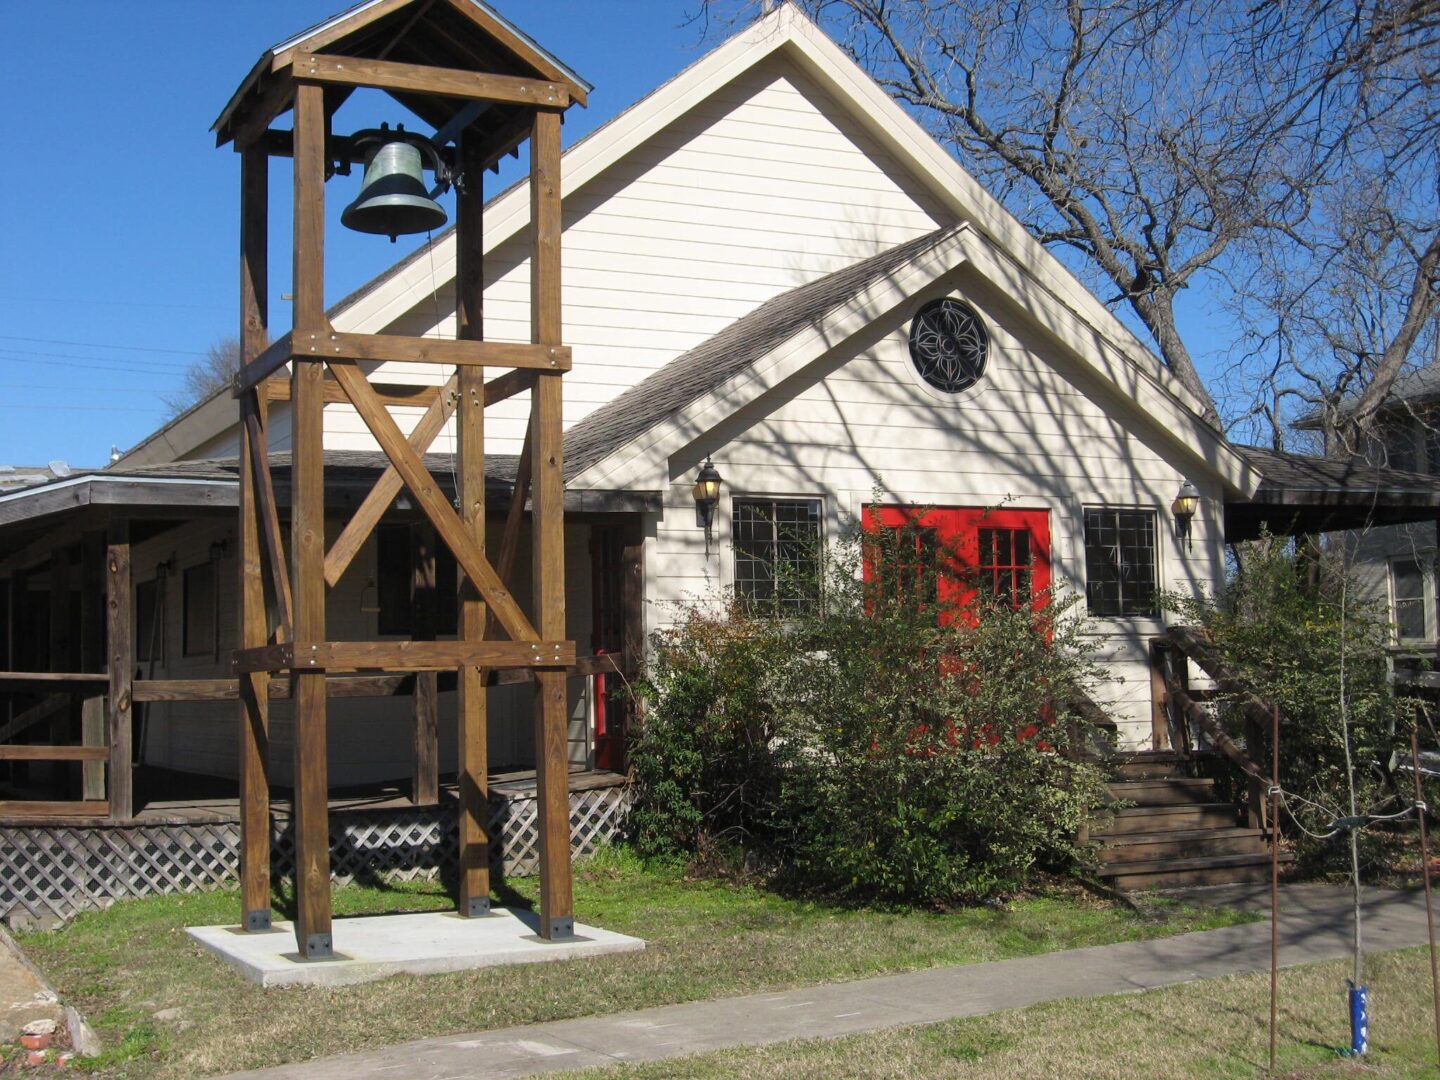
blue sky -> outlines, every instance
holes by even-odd
[[[100,466],[113,443],[127,448],[155,429],[166,416],[159,395],[177,389],[184,367],[236,326],[238,159],[231,149],[217,150],[209,128],[235,88],[265,48],[347,6],[346,0],[73,0],[68,3],[7,3],[0,16],[7,61],[0,69],[0,97],[10,118],[0,179],[0,463],[35,464],[61,458],[76,466]],[[565,128],[566,145],[686,66],[706,47],[678,0],[611,0],[588,2],[498,0],[497,7],[597,86],[588,109],[571,109]],[[406,243],[350,234],[331,228],[327,298],[336,300],[408,250]],[[272,183],[271,323],[288,325],[289,248],[286,200],[289,162],[277,162]],[[335,215],[352,196],[359,176],[331,181],[326,207]]]
[[[183,371],[213,343],[236,332],[238,159],[229,147],[218,151],[208,128],[264,49],[346,7],[345,0],[73,0],[68,3],[9,3],[0,15],[0,31],[9,47],[0,74],[0,95],[11,118],[0,176],[0,463],[38,464],[59,458],[81,468],[103,465],[112,444],[127,448],[157,428],[168,414],[160,396],[178,390]],[[588,109],[571,109],[565,124],[567,145],[672,76],[721,38],[716,30],[707,42],[686,18],[687,0],[491,0],[502,11],[595,85]],[[416,246],[348,233],[334,222],[359,180],[354,176],[330,184],[327,297],[332,303]],[[289,162],[278,159],[272,166],[271,319],[277,333],[288,327],[290,281],[288,221]],[[366,112],[359,94],[340,116],[366,127],[392,114]],[[1206,299],[1198,288],[1185,302],[1186,332],[1195,325]]]

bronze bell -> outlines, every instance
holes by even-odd
[[[377,143],[378,147],[367,162],[360,194],[341,214],[341,223],[354,231],[389,236],[392,242],[400,235],[422,233],[444,226],[448,219],[445,209],[430,197],[424,183],[421,152],[417,147],[406,141],[395,140]]]

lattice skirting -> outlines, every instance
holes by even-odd
[[[238,879],[239,823],[216,820],[179,825],[0,827],[0,916],[10,921],[48,924],[69,919],[81,911],[105,908],[118,899],[198,891],[233,885]],[[336,811],[330,817],[333,880],[339,883],[431,878],[454,871],[458,842],[454,803],[439,807]],[[506,874],[534,874],[538,863],[537,802],[532,795],[513,795],[491,802],[492,862]],[[570,793],[572,855],[586,855],[621,835],[632,798],[628,786],[611,786]],[[293,831],[284,822],[272,839],[272,872],[281,879],[294,873]]]

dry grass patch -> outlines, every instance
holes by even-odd
[[[1156,1080],[1237,1080],[1263,1075],[1268,1061],[1269,973],[1202,981],[1137,994],[1067,1000],[965,1020],[891,1030],[833,1040],[806,1040],[717,1053],[650,1065],[567,1074],[592,1080],[681,1078],[767,1080],[841,1080],[845,1078],[926,1078],[930,1080]],[[1427,951],[1412,949],[1370,957],[1366,976],[1372,991],[1372,1052],[1362,1064],[1337,1053],[1349,1040],[1345,963],[1326,963],[1282,972],[1280,1002],[1280,1075],[1293,1080],[1350,1077],[1401,1080],[1437,1077],[1436,1049]]]
[[[301,1060],[425,1037],[848,979],[947,964],[967,963],[1177,933],[1248,920],[1248,916],[1156,902],[1139,913],[1080,894],[1048,896],[946,914],[849,908],[790,899],[721,881],[688,879],[676,868],[642,863],[624,852],[611,852],[576,868],[576,914],[582,921],[648,939],[646,952],[554,964],[391,979],[358,987],[260,990],[194,944],[183,932],[184,926],[234,922],[240,903],[234,892],[127,902],[79,919],[62,931],[22,936],[22,945],[58,987],[97,1027],[111,1052],[95,1066],[104,1076],[190,1077]],[[388,889],[350,887],[335,891],[336,914],[444,909],[453,902],[440,884],[421,883]],[[534,881],[511,882],[520,898],[534,898]],[[337,943],[343,942],[343,923],[336,922]]]

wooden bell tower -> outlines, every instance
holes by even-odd
[[[233,142],[242,159],[240,291],[242,368],[235,381],[242,431],[239,508],[240,638],[233,665],[240,681],[243,926],[252,931],[271,927],[268,709],[272,674],[289,675],[294,714],[297,943],[301,954],[314,960],[332,955],[327,766],[327,680],[365,674],[457,672],[459,727],[459,912],[471,918],[489,913],[486,680],[493,668],[532,668],[541,856],[541,935],[549,940],[572,934],[565,667],[575,662],[575,644],[565,639],[561,378],[571,361],[561,339],[560,117],[572,103],[585,104],[588,85],[479,0],[370,0],[269,50],[246,78],[215,125],[218,146]],[[360,86],[383,90],[429,125],[457,180],[457,340],[337,332],[328,321],[324,296],[325,184],[335,169],[363,159],[356,144],[330,130],[333,113]],[[332,640],[326,629],[326,598],[403,485],[462,570],[459,635],[456,641],[349,642]],[[482,174],[527,139],[530,143],[531,229],[531,341],[527,344],[487,342],[483,334]],[[323,410],[332,401],[352,404],[387,457],[389,466],[331,546],[326,550]],[[274,154],[294,158],[294,330],[267,348],[267,165]],[[485,534],[485,407],[529,390],[531,411],[515,490],[493,563]],[[269,431],[287,407],[292,449],[288,567],[268,448]],[[434,392],[374,384],[367,372],[385,361],[436,364],[454,373]],[[458,513],[423,463],[423,452],[454,415]],[[505,585],[517,555],[527,493],[532,504],[533,622]],[[408,436],[388,413],[386,404],[424,404],[427,411]],[[270,127],[286,111],[293,111],[292,131]]]

